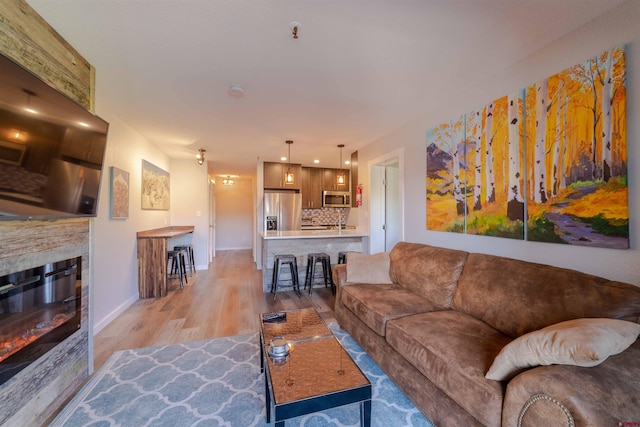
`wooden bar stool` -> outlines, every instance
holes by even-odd
[[[305,288],[309,285],[309,295],[311,295],[315,278],[315,272],[316,264],[320,262],[322,267],[323,280],[326,288],[330,284],[333,293],[335,293],[335,288],[331,276],[331,269],[330,256],[325,253],[309,253],[307,259],[307,263],[305,281]]]
[[[184,284],[185,283],[188,283],[187,277],[185,269],[185,258],[186,250],[168,250],[168,258],[171,262],[171,266],[169,270],[169,276],[177,273],[179,280],[180,285],[180,289],[184,289]],[[183,284],[183,277],[185,282]]]
[[[295,256],[291,254],[274,255],[274,260],[272,278],[272,284],[271,291],[274,295],[274,301],[276,300],[278,287],[282,279],[280,276],[282,266],[289,266],[290,272],[290,280],[292,283],[292,287],[299,297],[301,296],[299,288],[299,283],[297,261]]]

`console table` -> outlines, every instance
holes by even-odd
[[[168,240],[175,237],[192,233],[194,230],[194,226],[172,226],[150,230],[137,232],[138,281],[139,295],[141,299],[147,298],[162,297],[167,294],[167,262]]]

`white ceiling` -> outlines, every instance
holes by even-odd
[[[287,154],[286,139],[292,139],[291,161],[311,166],[319,158],[319,166],[339,167],[339,144],[344,144],[343,160],[353,151],[385,135],[417,117],[435,110],[446,98],[448,89],[463,81],[472,84],[498,73],[626,0],[281,0],[27,0],[29,4],[96,68],[99,102],[173,158],[192,158],[200,146],[207,150],[206,157],[216,174],[254,175],[256,160],[277,161]],[[244,87],[244,96],[234,98],[227,91],[233,83]],[[300,21],[297,41],[292,38],[290,22]]]

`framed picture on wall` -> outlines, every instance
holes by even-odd
[[[147,161],[143,159],[142,164],[142,177],[141,202],[143,210],[169,210],[170,204],[170,196],[169,173]]]
[[[110,219],[127,219],[129,215],[129,173],[121,169],[112,166],[110,169]]]

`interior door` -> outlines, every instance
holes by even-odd
[[[400,218],[399,175],[399,164],[396,162],[384,166],[384,211],[385,215],[384,228],[385,251],[388,252],[401,240],[400,235],[400,226],[401,222]]]
[[[216,220],[216,199],[215,184],[210,182],[209,187],[209,243],[210,241],[209,250],[209,254],[208,259],[209,263],[213,262],[213,258],[215,257],[215,242],[216,232],[215,228]]]
[[[404,222],[403,175],[404,153],[402,149],[369,162],[371,194],[370,205],[370,230],[369,253],[386,252],[391,250],[397,242],[404,240]]]

